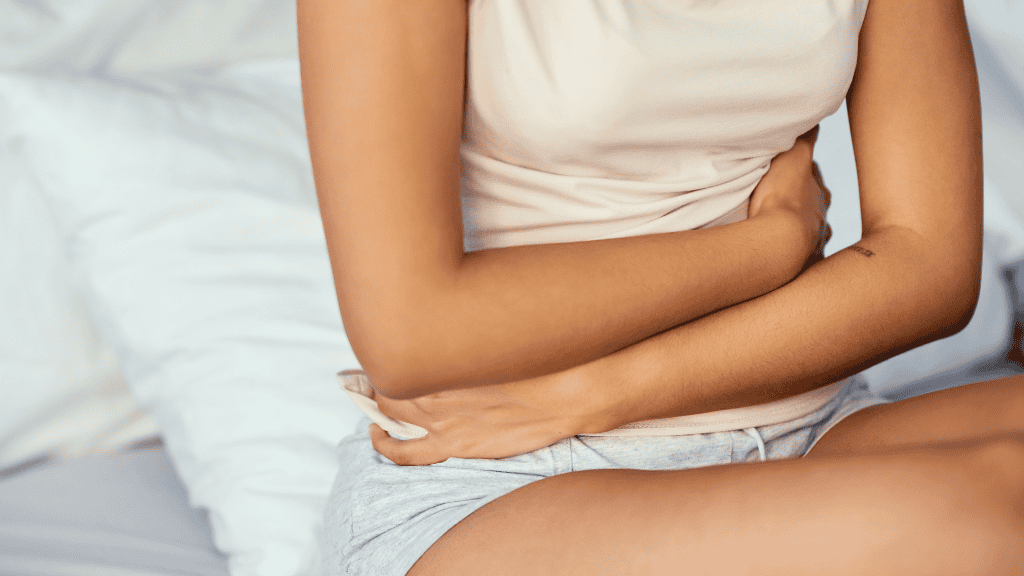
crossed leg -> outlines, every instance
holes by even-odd
[[[955,441],[970,438],[991,436],[1006,432],[1024,432],[1024,375],[956,387],[911,398],[899,402],[866,408],[846,417],[825,434],[806,457],[819,457],[864,452],[874,452],[896,447]]]
[[[511,492],[474,512],[438,540],[411,569],[407,576],[511,575],[578,576],[619,575],[753,575],[762,576],[956,574],[1004,576],[1024,573],[1024,377],[1014,377],[927,394],[893,404],[868,408],[841,421],[820,440],[808,458],[675,471],[591,470],[552,476]]]

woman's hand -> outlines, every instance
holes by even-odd
[[[390,417],[422,427],[429,432],[421,439],[403,440],[393,438],[375,423],[370,426],[370,433],[374,449],[398,465],[425,465],[441,462],[451,457],[495,459],[519,455],[545,447],[576,433],[577,422],[583,413],[586,395],[579,393],[579,371],[571,369],[562,372],[518,382],[444,391],[406,400],[389,399],[376,392],[374,397],[381,412]]]
[[[823,259],[823,248],[833,233],[826,219],[826,213],[831,201],[831,193],[823,183],[818,166],[813,160],[813,150],[820,126],[816,126],[798,138],[792,148],[775,156],[767,173],[763,176],[751,196],[748,215],[751,219],[762,213],[766,214],[781,211],[794,215],[801,224],[803,245],[808,260],[805,267]]]

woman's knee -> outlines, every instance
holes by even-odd
[[[956,573],[995,575],[1024,574],[1024,444],[1024,434],[1003,434],[998,436],[936,449],[909,450],[898,460],[905,465],[897,465],[881,484],[893,482],[895,489],[882,498],[905,523],[904,528],[917,531],[921,541],[942,542],[939,548],[951,554],[943,561]]]
[[[980,439],[974,445],[949,450],[960,474],[952,476],[947,487],[951,501],[952,522],[956,522],[963,531],[963,536],[976,542],[973,572],[979,574],[1024,574],[1024,433],[1013,432]]]
[[[1020,527],[1024,531],[1024,432],[1012,432],[987,438],[980,442],[967,453],[965,458],[971,479],[975,487],[983,497],[987,497],[1003,512],[1016,519]]]

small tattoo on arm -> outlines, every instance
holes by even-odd
[[[875,253],[859,246],[849,246],[854,251],[864,255],[867,257],[871,257],[875,255]]]

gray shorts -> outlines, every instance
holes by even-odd
[[[769,461],[804,456],[824,433],[845,417],[861,409],[890,402],[872,393],[862,379],[851,377],[839,395],[817,411],[792,421],[756,428],[759,438],[744,430],[676,436],[644,437],[575,436],[523,455],[496,460],[452,458],[430,466],[399,466],[374,451],[367,430],[371,420],[363,418],[354,434],[344,439],[337,448],[341,469],[332,490],[326,512],[324,552],[326,576],[404,576],[422,554],[450,528],[482,506],[522,486],[549,476],[580,470],[603,469],[675,470],[759,460],[762,449]]]

